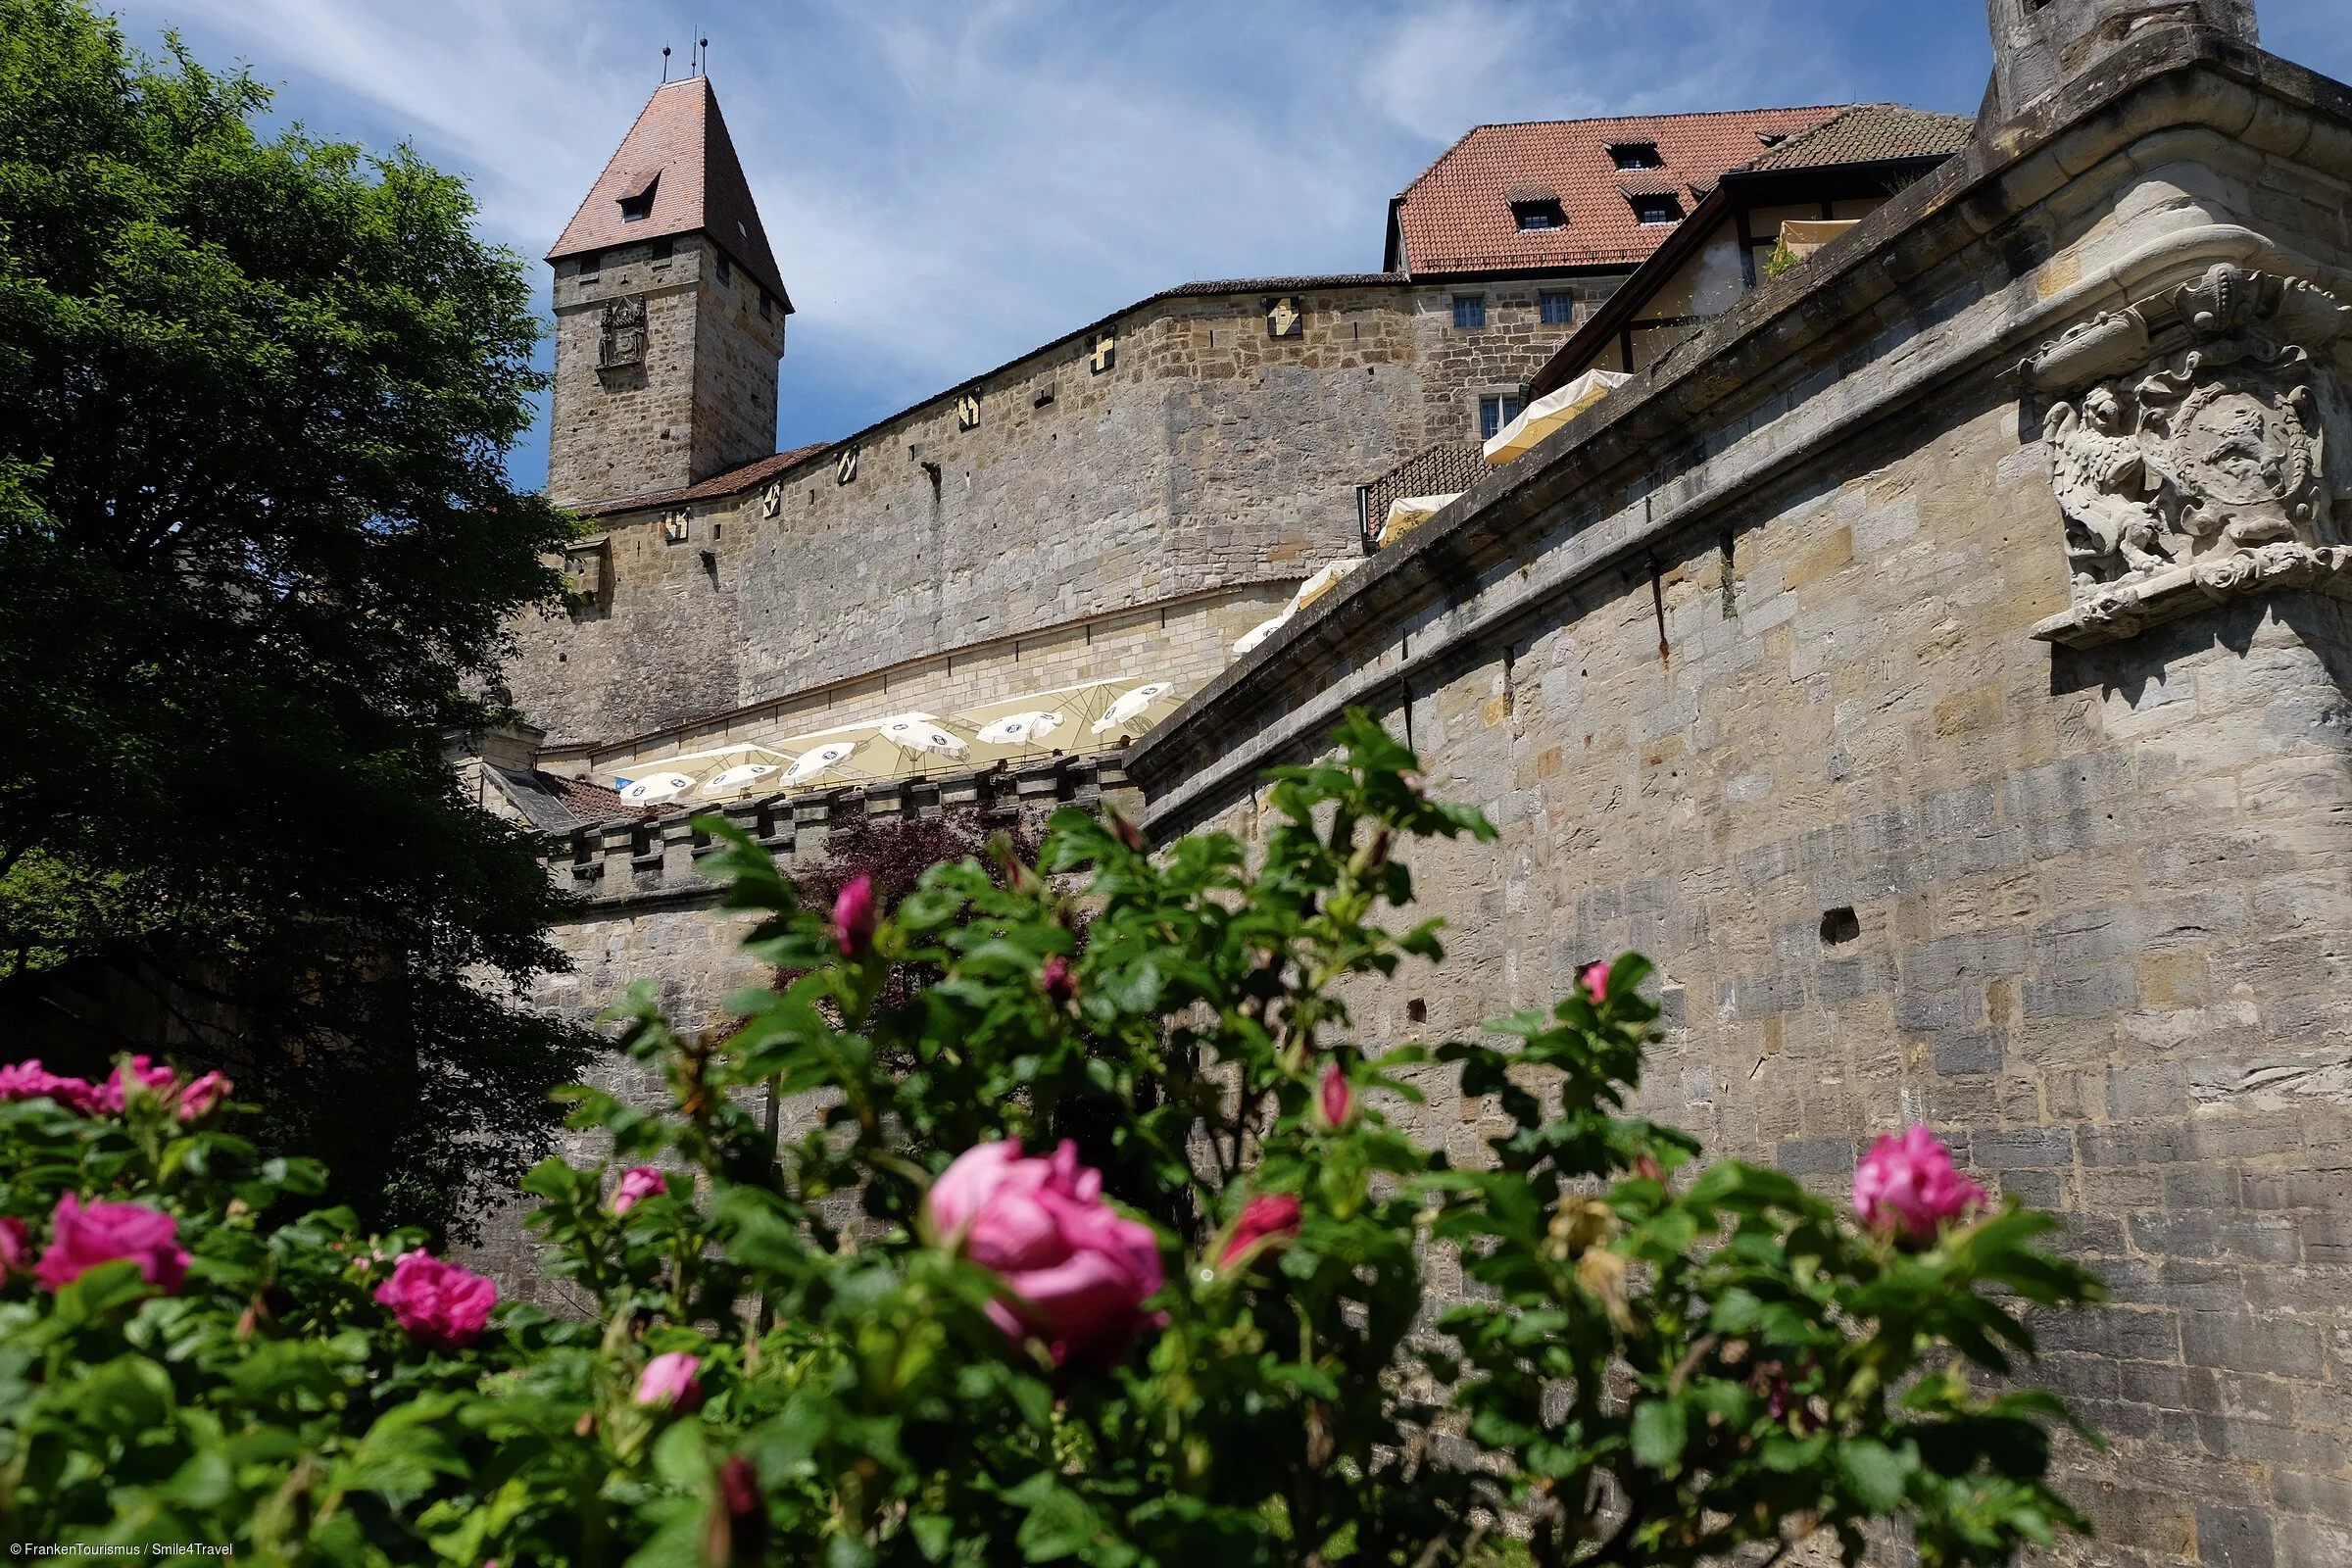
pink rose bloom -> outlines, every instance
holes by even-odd
[[[623,1215],[647,1197],[666,1196],[668,1191],[663,1174],[656,1168],[640,1166],[627,1169],[622,1175],[611,1202],[611,1212],[616,1216]]]
[[[28,1271],[31,1260],[31,1245],[29,1229],[24,1220],[15,1216],[0,1216],[0,1278]]]
[[[937,1181],[926,1200],[931,1227],[943,1243],[1002,1276],[1018,1302],[992,1301],[988,1312],[1009,1336],[1032,1331],[1047,1342],[1056,1361],[1097,1358],[1115,1351],[1140,1326],[1156,1319],[1141,1305],[1163,1284],[1157,1237],[1150,1226],[1119,1216],[1101,1196],[1101,1172],[1079,1165],[1074,1144],[1064,1141],[1049,1158],[1024,1158],[1013,1142],[983,1143],[963,1152]]]
[[[88,1114],[96,1102],[98,1089],[84,1080],[53,1074],[45,1070],[37,1057],[22,1062],[0,1067],[0,1101],[24,1101],[46,1097],[65,1107]]]
[[[1066,1004],[1075,997],[1078,988],[1070,966],[1061,955],[1053,955],[1046,959],[1041,972],[1041,984],[1048,997],[1058,1004]]]
[[[179,1092],[178,1114],[182,1122],[198,1121],[211,1114],[226,1097],[232,1088],[230,1081],[218,1071],[212,1071],[194,1079]]]
[[[840,950],[845,958],[857,956],[870,944],[878,922],[870,874],[860,873],[846,884],[838,895],[833,911],[833,921]]]
[[[642,1371],[634,1396],[635,1403],[660,1409],[685,1411],[699,1401],[700,1388],[696,1375],[699,1370],[699,1357],[685,1352],[666,1352],[652,1359]]]
[[[147,1055],[137,1054],[122,1065],[95,1089],[94,1108],[101,1113],[120,1114],[124,1110],[131,1090],[136,1086],[160,1096],[169,1097],[176,1081],[176,1075],[171,1067],[155,1065]]]
[[[1912,1125],[1899,1137],[1882,1133],[1858,1165],[1853,1182],[1853,1204],[1864,1225],[1885,1233],[1898,1232],[1916,1241],[1933,1241],[1940,1223],[1955,1219],[1987,1202],[1983,1188],[1957,1171],[1946,1148],[1926,1125]]]
[[[1321,1124],[1332,1131],[1342,1130],[1351,1122],[1354,1108],[1354,1097],[1347,1075],[1336,1061],[1326,1065],[1320,1081],[1317,1108]]]
[[[1219,1267],[1228,1267],[1258,1243],[1270,1239],[1287,1240],[1298,1235],[1300,1225],[1300,1206],[1297,1198],[1290,1195],[1260,1195],[1251,1199],[1240,1215],[1232,1237],[1219,1258]]]
[[[498,1297],[495,1282],[421,1251],[411,1251],[398,1257],[390,1281],[374,1292],[374,1300],[390,1309],[399,1325],[416,1342],[431,1349],[456,1350],[470,1345],[483,1330]]]
[[[1579,982],[1589,1001],[1597,1005],[1605,999],[1612,965],[1606,961],[1599,961],[1589,965],[1580,973]]]
[[[33,1271],[40,1286],[53,1292],[79,1279],[90,1268],[122,1258],[135,1261],[143,1278],[171,1295],[177,1292],[192,1256],[177,1245],[175,1218],[141,1204],[100,1201],[84,1205],[71,1192],[60,1199],[52,1218],[52,1241]]]

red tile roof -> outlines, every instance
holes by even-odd
[[[1723,172],[1756,159],[1769,146],[1764,137],[1793,137],[1813,129],[1839,113],[1838,105],[1715,113],[1484,125],[1474,128],[1412,182],[1393,204],[1390,268],[1419,274],[1590,266],[1632,267],[1647,258],[1671,227],[1640,223],[1627,196],[1673,191],[1688,209]],[[1568,221],[1562,227],[1521,231],[1509,203],[1515,187],[1540,185],[1556,192]],[[1654,144],[1661,168],[1621,172],[1608,149],[1633,142]]]
[[[601,501],[572,509],[584,516],[595,516],[729,496],[745,491],[811,457],[829,450],[835,443],[814,443],[765,457],[724,471],[687,487],[644,495]]]
[[[1867,103],[1847,107],[1811,131],[1784,140],[1744,166],[1741,172],[1757,172],[1948,156],[1964,149],[1974,135],[1974,118],[1926,111],[1889,103]]]
[[[547,258],[551,261],[614,245],[703,231],[792,310],[750,188],[707,75],[668,82],[657,89]],[[620,202],[652,189],[651,213],[634,222],[623,219]]]

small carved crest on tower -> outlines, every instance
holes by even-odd
[[[647,303],[641,295],[608,302],[601,312],[598,368],[612,369],[642,366],[647,356],[648,322]]]
[[[856,480],[858,473],[859,449],[854,446],[843,448],[836,460],[836,485],[848,485]]]
[[[776,517],[781,510],[783,491],[782,479],[771,479],[762,492],[760,503],[760,515],[763,519]]]
[[[1300,297],[1294,295],[1274,297],[1266,303],[1265,316],[1268,336],[1275,339],[1299,338],[1303,332],[1304,316]]]
[[[964,431],[975,429],[980,421],[980,401],[976,393],[966,393],[958,398],[956,408],[957,430]]]
[[[675,509],[663,514],[661,520],[661,532],[664,544],[672,545],[682,543],[688,539],[690,530],[690,513],[685,509]]]
[[[1103,332],[1096,335],[1088,358],[1091,372],[1099,374],[1110,369],[1115,365],[1116,339],[1114,332]]]

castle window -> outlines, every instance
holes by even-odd
[[[772,299],[765,290],[761,289],[760,293],[760,313],[762,319],[772,319]]]
[[[1573,324],[1575,318],[1574,296],[1566,292],[1547,291],[1541,294],[1540,300],[1541,319],[1544,324],[1562,325]]]
[[[1522,412],[1523,404],[1518,397],[1504,395],[1484,397],[1480,401],[1480,430],[1482,439],[1491,440]]]
[[[1567,220],[1560,201],[1554,198],[1549,200],[1514,201],[1511,205],[1517,229],[1521,231],[1544,231],[1566,226]]]
[[[578,276],[584,279],[593,279],[599,275],[601,265],[601,257],[598,252],[590,251],[581,255],[578,261],[577,268]]]
[[[670,237],[662,237],[653,242],[651,260],[654,265],[663,265],[671,260],[674,252],[674,243]]]
[[[719,284],[725,285],[731,282],[732,269],[729,259],[722,251],[715,255],[715,276]]]
[[[1677,224],[1684,215],[1679,200],[1671,193],[1629,194],[1629,200],[1641,224]]]
[[[1483,295],[1457,295],[1452,297],[1452,307],[1453,326],[1462,329],[1476,329],[1486,327],[1486,303]]]
[[[1621,171],[1654,170],[1662,167],[1662,161],[1655,143],[1643,141],[1612,144],[1606,149],[1615,168]]]
[[[616,200],[624,222],[639,222],[651,216],[660,177],[657,172],[637,189],[623,192]]]

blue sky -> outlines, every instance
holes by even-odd
[[[384,147],[403,139],[475,184],[487,236],[526,256],[545,304],[544,254],[661,76],[661,47],[710,37],[710,71],[796,306],[781,381],[781,446],[835,437],[1155,290],[1194,278],[1378,270],[1386,200],[1476,122],[1885,99],[1973,113],[1991,64],[1984,11],[1978,0],[117,0],[125,30],[145,48],[175,26],[208,64],[242,60],[280,90],[279,111],[318,133]],[[2340,0],[2260,0],[2265,46],[2338,78],[2352,77],[2352,40]],[[544,433],[538,430],[511,461],[519,481],[544,479]]]

